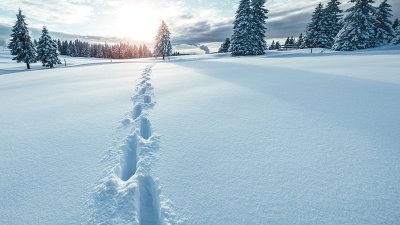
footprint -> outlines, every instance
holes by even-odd
[[[137,158],[137,152],[138,144],[136,132],[135,134],[128,137],[125,143],[122,147],[122,154],[120,160],[120,169],[119,173],[121,180],[126,181],[130,179],[135,173],[136,172]]]
[[[161,225],[161,218],[160,209],[159,194],[154,181],[150,176],[139,176],[138,178],[140,198],[140,216],[139,225]]]
[[[151,126],[150,122],[147,118],[143,117],[142,116],[140,123],[140,132],[141,136],[145,139],[149,139],[151,136]]]

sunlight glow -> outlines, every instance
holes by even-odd
[[[136,4],[134,5],[122,5],[120,9],[116,15],[114,21],[115,27],[113,27],[113,31],[115,36],[119,36],[128,38],[139,41],[152,41],[154,38],[158,28],[160,21],[161,23],[160,15],[158,15],[147,5],[142,4],[140,5]],[[109,32],[112,33],[112,31]]]

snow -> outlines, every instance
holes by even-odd
[[[217,224],[397,224],[400,219],[400,155],[398,151],[400,144],[400,106],[399,47],[383,47],[378,49],[344,53],[314,49],[314,55],[307,49],[284,52],[270,51],[264,56],[232,58],[225,54],[198,56],[172,57],[168,63],[151,60],[113,60],[68,58],[68,68],[42,69],[36,63],[31,71],[26,71],[23,64],[15,64],[3,51],[0,55],[0,191],[0,224]]]

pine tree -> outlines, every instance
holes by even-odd
[[[227,39],[223,42],[225,43],[222,43],[218,51],[218,53],[225,53],[229,52],[229,50],[231,43],[230,38],[225,38]]]
[[[398,28],[396,27],[399,27],[400,25],[400,21],[397,17],[393,23],[392,27],[394,31]]]
[[[304,42],[303,34],[301,33],[298,38],[296,44],[300,49],[303,44]]]
[[[327,48],[331,48],[335,42],[335,38],[341,29],[342,27],[342,14],[343,12],[339,7],[341,3],[337,0],[330,0],[327,5],[327,6],[324,11],[324,15],[323,22],[324,26],[322,28],[324,33],[327,37]]]
[[[76,50],[75,45],[71,40],[68,45],[67,54],[68,55],[72,57],[76,57]]]
[[[397,27],[394,33],[394,38],[392,40],[392,44],[396,45],[400,45],[400,26],[397,26]]]
[[[252,33],[248,33],[253,35],[252,39],[253,41],[253,54],[256,55],[261,55],[265,54],[265,50],[267,49],[267,44],[265,40],[267,27],[266,29],[266,23],[268,10],[265,8],[265,4],[266,0],[252,0],[251,3],[252,29],[253,29]]]
[[[287,37],[286,42],[285,40],[285,45],[288,45],[290,42],[290,37]]]
[[[58,57],[57,47],[57,43],[51,39],[51,36],[50,36],[46,27],[43,27],[42,32],[42,34],[39,40],[37,48],[37,59],[42,62],[42,66],[47,67],[53,68],[55,64],[61,64],[61,62]]]
[[[275,45],[275,49],[278,50],[281,48],[280,42],[278,40]]]
[[[163,20],[159,28],[156,38],[156,43],[155,45],[154,54],[156,57],[160,56],[161,58],[161,55],[164,61],[166,56],[167,57],[171,55],[172,53],[172,46],[170,40],[170,32],[168,28],[166,23]]]
[[[356,4],[347,10],[348,13],[344,19],[344,23],[343,27],[340,31],[335,39],[335,43],[332,48],[333,50],[342,51],[349,51],[368,48],[374,47],[376,42],[375,35],[375,29],[376,19],[374,15],[376,11],[375,7],[370,4],[375,2],[372,0],[351,0],[349,1]]]
[[[57,43],[58,52],[61,54],[62,50],[62,43],[60,39],[59,40],[58,38]]]
[[[289,44],[292,45],[296,44],[295,43],[295,39],[292,35],[289,41]]]
[[[233,34],[231,40],[231,48],[232,56],[244,56],[253,54],[253,48],[256,43],[253,43],[252,34],[253,36],[253,27],[252,12],[250,4],[250,0],[241,0],[237,12],[236,10],[236,15],[234,23]]]
[[[376,17],[375,31],[376,45],[384,45],[390,43],[391,39],[393,38],[394,32],[392,25],[393,25],[390,19],[392,15],[391,12],[391,5],[387,3],[387,0],[384,0],[379,6],[377,9],[375,17]]]
[[[12,60],[17,60],[17,62],[24,62],[29,70],[30,68],[30,64],[36,62],[36,54],[34,44],[33,44],[29,35],[29,31],[27,27],[27,23],[25,21],[25,17],[20,9],[17,15],[17,19],[16,23],[13,27],[10,42],[8,46],[11,52],[11,54],[15,56]]]
[[[308,24],[307,29],[305,41],[305,45],[310,48],[325,48],[329,46],[329,43],[327,35],[325,33],[323,28],[327,26],[324,17],[325,10],[324,9],[322,3],[319,3],[314,12],[312,16],[312,22]]]
[[[139,47],[138,53],[139,51],[138,55],[139,53],[139,58],[143,58],[143,48],[141,44]]]
[[[275,48],[275,41],[273,40],[269,48],[269,50],[274,50]]]

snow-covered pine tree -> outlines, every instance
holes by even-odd
[[[289,44],[294,45],[296,41],[294,37],[292,35],[289,41]]]
[[[327,37],[328,39],[326,48],[331,48],[335,42],[335,38],[341,29],[342,27],[342,15],[343,11],[339,8],[340,4],[339,0],[330,0],[327,4],[327,5],[324,11],[324,19],[323,17],[324,23],[323,21],[324,26],[322,27],[323,31]]]
[[[397,18],[396,18],[393,23],[392,27],[394,31],[398,28],[396,27],[399,27],[400,25],[400,20]]]
[[[300,49],[301,47],[302,46],[304,42],[304,38],[302,33],[301,33],[298,38],[296,44]]]
[[[391,39],[393,38],[394,32],[392,25],[393,25],[390,19],[392,15],[391,12],[391,5],[387,3],[387,0],[385,0],[377,7],[375,18],[376,16],[375,32],[376,44],[377,46],[382,45],[384,45],[390,43]]]
[[[226,38],[224,42],[221,45],[218,51],[218,53],[225,53],[229,52],[229,50],[231,43],[230,38]]]
[[[312,15],[312,21],[308,24],[307,28],[305,41],[305,45],[310,48],[325,48],[329,46],[328,43],[329,43],[328,38],[324,31],[323,27],[327,26],[325,21],[324,18],[324,14],[325,12],[322,3],[319,3]]]
[[[269,50],[274,50],[275,48],[275,41],[273,40],[269,48]]]
[[[375,33],[375,29],[376,19],[374,15],[376,11],[375,7],[371,5],[375,1],[371,0],[350,0],[350,2],[355,3],[354,6],[350,7],[347,11],[348,13],[343,20],[344,24],[342,28],[338,34],[335,39],[335,43],[332,48],[333,50],[342,51],[351,51],[360,49],[364,49],[374,47],[376,43]]]
[[[397,26],[396,30],[394,32],[394,38],[392,40],[392,44],[396,45],[400,45],[400,26]]]
[[[286,42],[285,40],[285,45],[288,45],[290,42],[290,37],[287,37]]]
[[[267,49],[267,44],[265,40],[267,27],[266,26],[267,15],[268,11],[265,7],[265,4],[266,0],[252,0],[251,2],[252,20],[252,26],[253,32],[249,34],[253,34],[252,40],[253,38],[253,54],[256,55],[261,55],[265,54],[265,50]]]
[[[57,43],[54,41],[52,39],[48,32],[47,28],[44,26],[42,30],[42,34],[39,40],[37,48],[37,60],[38,60],[42,62],[42,66],[47,67],[53,68],[55,64],[61,64],[61,62],[58,57],[57,47]]]
[[[278,50],[281,48],[280,42],[278,40],[275,45],[275,49]]]
[[[34,45],[31,40],[27,26],[27,24],[25,21],[25,17],[22,12],[20,8],[17,15],[17,19],[16,23],[13,27],[10,42],[8,46],[10,50],[11,54],[15,56],[12,60],[17,60],[17,62],[24,62],[29,70],[30,68],[30,64],[36,62],[36,54]]]
[[[233,34],[231,40],[231,51],[232,56],[240,56],[253,55],[254,51],[253,47],[257,44],[253,42],[253,27],[252,12],[250,4],[250,0],[241,0],[239,4],[238,10],[236,11],[236,15],[234,23]]]
[[[154,52],[154,56],[157,57],[162,57],[164,61],[165,59],[165,57],[169,57],[172,53],[172,46],[170,40],[170,32],[166,23],[163,20],[158,30],[158,32],[156,38],[156,42]]]
[[[62,50],[62,43],[60,39],[58,39],[57,42],[57,48],[59,53],[61,54]]]

